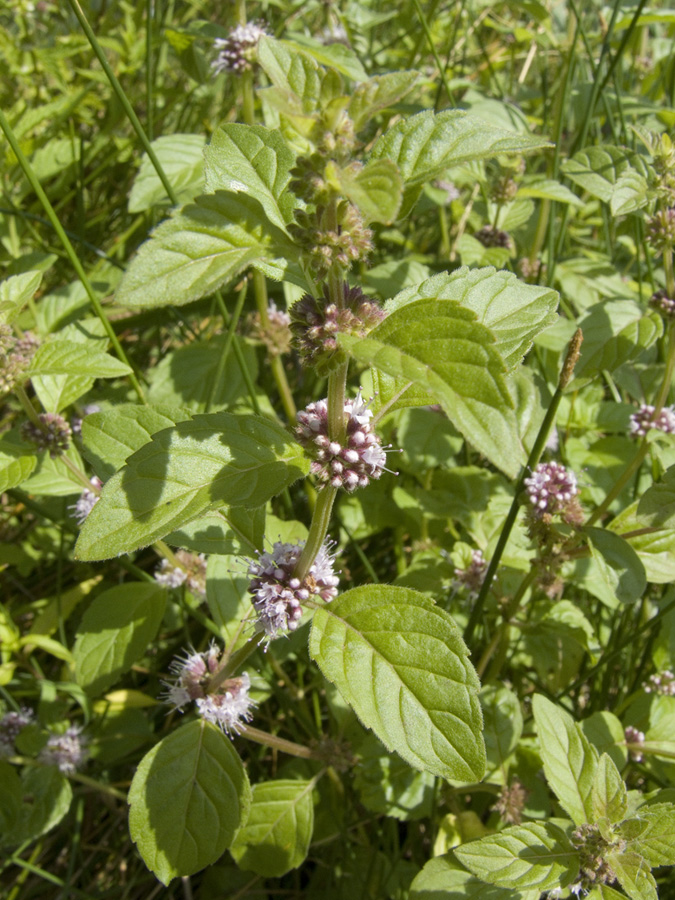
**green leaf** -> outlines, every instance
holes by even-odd
[[[129,267],[116,294],[116,300],[120,305],[139,309],[185,304],[212,293],[256,261],[273,260],[277,257],[295,259],[297,252],[290,240],[278,227],[272,225],[259,202],[246,194],[220,190],[215,193],[201,196],[174,214],[172,218],[161,224],[141,247]]]
[[[593,812],[591,794],[598,767],[598,754],[570,715],[542,696],[536,694],[533,701],[533,709],[539,740],[540,751],[547,780],[563,807],[577,825],[592,821]]]
[[[386,304],[387,311],[394,311],[419,299],[453,300],[475,313],[478,321],[490,329],[496,340],[495,346],[509,370],[515,368],[530,349],[535,336],[559,320],[556,311],[559,299],[558,293],[544,286],[524,284],[511,273],[504,271],[496,271],[491,267],[475,269],[461,268],[451,273],[441,273],[413,287],[405,289]]]
[[[184,203],[203,191],[204,181],[204,153],[205,139],[202,135],[173,133],[155,139],[151,145],[169,182],[178,196],[179,202]],[[148,156],[144,154],[129,197],[128,208],[130,213],[139,213],[158,205],[172,205],[170,200],[153,164]]]
[[[521,152],[547,146],[547,142],[539,138],[508,131],[461,110],[447,110],[437,114],[426,111],[399,121],[376,141],[371,154],[372,159],[389,159],[396,163],[405,183],[412,185],[424,183],[443,173],[447,169],[463,162],[494,157],[502,153]]]
[[[644,566],[648,583],[666,584],[675,580],[675,527],[669,527],[657,531],[653,533],[639,534],[629,539],[630,545],[637,553]],[[608,529],[620,534],[631,532],[644,528],[644,521],[636,514],[640,501],[636,501],[627,507],[609,523]]]
[[[242,822],[246,820],[251,802],[251,790],[245,770],[230,740],[214,726],[202,720],[196,720],[176,730],[154,747],[142,760],[133,779],[129,793],[129,825],[131,836],[146,864],[166,886],[173,877],[190,875],[215,862],[230,844]]]
[[[265,518],[265,506],[254,509],[232,507],[224,512],[216,511],[203,514],[180,528],[167,534],[164,539],[170,546],[185,549],[195,553],[216,554],[249,554],[263,546]]]
[[[675,527],[675,465],[668,468],[659,482],[649,487],[639,500],[637,507],[637,515],[644,524],[651,527]]]
[[[401,205],[403,182],[393,161],[383,160],[369,162],[364,168],[354,164],[343,169],[336,169],[335,178],[340,189],[351,202],[359,208],[366,222],[374,222],[389,224],[396,218]]]
[[[211,617],[219,628],[223,637],[228,643],[237,638],[235,649],[247,642],[249,636],[243,623],[252,613],[251,595],[247,591],[251,579],[241,564],[236,568],[236,560],[231,556],[213,554],[209,557],[207,565],[206,600]]]
[[[536,888],[541,891],[568,884],[573,880],[578,869],[578,853],[572,846],[561,829],[549,823],[531,823],[523,825],[510,827],[494,835],[490,835],[455,848],[455,856],[478,878],[491,884],[518,889]]]
[[[22,802],[22,785],[16,767],[0,759],[0,793],[4,801],[0,805],[0,844],[6,845],[13,842],[12,835]]]
[[[301,448],[280,425],[261,417],[216,413],[198,416],[156,433],[151,440],[129,458],[125,466],[107,482],[98,501],[83,526],[76,548],[78,558],[88,560],[108,558],[143,547],[188,523],[206,511],[228,506],[259,507],[309,471],[309,465]]]
[[[51,766],[25,768],[21,776],[22,800],[15,826],[11,834],[11,842],[17,844],[33,840],[49,831],[61,821],[69,810],[72,798],[72,790],[68,780],[57,767]]]
[[[638,357],[660,337],[663,331],[662,319],[653,311],[645,311],[631,300],[612,299],[611,304],[602,302],[593,306],[579,324],[584,336],[580,358],[575,369],[575,377],[567,390],[574,391],[606,370],[611,371]]]
[[[611,202],[617,184],[623,174],[632,170],[637,174],[646,174],[644,162],[639,154],[610,145],[591,147],[578,152],[570,159],[563,162],[561,168],[565,175],[592,195],[607,203]]]
[[[294,197],[286,190],[290,177],[289,171],[295,160],[293,152],[289,149],[280,132],[257,125],[230,123],[222,126],[215,131],[205,152],[206,187],[209,192],[220,190],[245,193],[258,200],[270,221],[282,230],[293,220]]]
[[[370,732],[358,745],[358,764],[354,771],[354,787],[358,794],[359,800],[368,810],[401,820],[419,819],[431,815],[434,806],[435,778],[432,774],[415,770],[396,754],[387,752],[381,742]]]
[[[21,312],[23,308],[36,293],[40,285],[43,272],[31,270],[23,273],[11,276],[0,283],[0,324],[10,324]]]
[[[622,603],[632,603],[642,598],[647,584],[645,569],[636,552],[626,540],[609,530],[597,528],[588,528],[583,530],[587,538],[592,556],[606,585]]]
[[[378,376],[379,401],[383,406],[410,382],[422,389],[424,393],[402,401],[405,405],[427,405],[430,395],[440,402],[451,421],[473,445],[501,470],[514,478],[524,460],[524,451],[519,440],[512,400],[503,377],[504,366],[494,346],[494,338],[487,328],[475,321],[475,314],[452,301],[419,300],[394,311],[364,339],[340,334],[339,342],[354,358],[397,380],[393,384]]]
[[[525,198],[533,198],[546,199],[566,203],[579,207],[583,206],[582,202],[575,194],[562,184],[554,180],[536,177],[536,179],[528,182],[519,186],[517,194],[518,199]]]
[[[321,91],[321,68],[309,54],[299,50],[291,44],[265,36],[260,39],[258,46],[258,63],[276,89],[284,95],[293,112],[299,115],[311,115],[316,111]]]
[[[166,603],[166,590],[154,583],[128,583],[109,589],[95,598],[81,620],[73,653],[75,658],[76,680],[89,694],[98,695],[112,685],[140,659],[154,639],[161,623]]]
[[[486,884],[460,866],[452,854],[431,858],[411,883],[410,900],[521,900],[525,895],[509,888],[502,888]],[[540,896],[538,891],[535,895],[535,900]]]
[[[458,628],[447,613],[421,594],[406,588],[387,586],[364,586],[348,591],[328,606],[315,610],[310,641],[310,653],[328,679],[335,684],[366,727],[371,728],[388,749],[396,752],[413,767],[455,781],[474,781],[481,778],[485,770],[485,752],[482,735],[482,718],[477,694],[479,684]]]
[[[625,850],[621,852],[617,851],[607,853],[607,860],[621,886],[632,900],[658,900],[656,885],[648,864],[638,853]]]
[[[357,133],[368,124],[375,114],[394,105],[413,89],[420,77],[419,73],[414,71],[399,71],[376,76],[356,86],[351,95],[347,111],[354,124],[354,128]]]
[[[29,477],[36,467],[38,460],[37,456],[30,452],[30,448],[26,446],[22,447],[4,440],[0,442],[0,494],[19,485]]]
[[[299,47],[313,57],[320,65],[329,67],[354,80],[361,82],[367,80],[367,74],[355,51],[341,43],[324,43],[295,30],[292,41],[283,42],[290,47]]]
[[[610,202],[610,209],[613,215],[623,215],[640,210],[649,204],[655,195],[649,188],[646,178],[634,170],[629,168],[621,174],[613,190]]]
[[[172,407],[164,406],[140,406],[136,404],[121,404],[114,408],[85,416],[82,423],[82,435],[84,446],[84,454],[99,476],[105,481],[115,472],[122,467],[128,458],[151,440],[153,434],[190,418],[190,414]]]
[[[480,697],[484,720],[484,736],[489,769],[501,771],[509,757],[517,747],[523,728],[523,718],[519,700],[515,693],[504,686],[490,685],[481,691]]]
[[[626,786],[615,764],[607,754],[603,753],[600,757],[595,778],[591,792],[591,805],[594,822],[604,817],[612,824],[618,823],[625,817],[628,807]]]
[[[30,367],[26,373],[26,377],[49,375],[79,375],[94,378],[109,378],[123,376],[131,372],[130,367],[119,360],[87,344],[67,340],[55,339],[44,343],[37,349],[31,361]]]
[[[313,781],[276,780],[254,785],[249,815],[244,826],[238,833],[230,851],[239,867],[247,871],[252,871],[263,877],[279,877],[302,864],[307,855],[314,826]]]
[[[640,807],[637,813],[637,819],[643,826],[643,830],[637,838],[629,841],[628,848],[646,860],[651,867],[675,865],[675,806],[669,803],[647,805]]]

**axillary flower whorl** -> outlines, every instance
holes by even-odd
[[[351,493],[359,487],[366,487],[371,479],[379,479],[385,470],[386,450],[369,422],[373,415],[359,393],[356,398],[345,402],[346,430],[343,444],[328,437],[328,411],[327,400],[321,400],[310,404],[298,414],[296,433],[298,440],[312,457],[311,470],[321,484],[343,489]]]

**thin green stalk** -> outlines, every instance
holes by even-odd
[[[248,281],[244,280],[242,287],[239,292],[234,311],[230,320],[223,349],[218,364],[215,376],[211,384],[204,412],[209,413],[212,407],[215,397],[216,390],[222,379],[236,329],[243,307],[246,298]]]
[[[294,423],[297,416],[297,411],[280,355],[270,355],[270,364],[272,372],[286,416],[290,423]],[[261,272],[253,270],[253,283],[255,300],[263,331],[268,330],[270,325],[267,290],[265,277]]]
[[[547,442],[550,430],[554,423],[558,408],[562,398],[564,389],[571,379],[578,356],[582,338],[579,328],[570,342],[559,381],[540,428],[525,466],[522,470],[515,488],[513,500],[503,526],[494,552],[488,566],[480,592],[472,610],[464,635],[465,642],[469,643],[480,618],[495,574],[517,517],[520,505],[520,495],[524,488],[524,480],[537,465]]]
[[[255,391],[255,387],[251,378],[251,375],[243,355],[243,352],[238,341],[234,340],[232,345],[235,356],[245,383],[251,404],[255,413],[260,415],[260,409]],[[230,316],[220,291],[216,291],[214,296],[225,324],[229,326],[230,320]]]
[[[132,368],[110,322],[107,318],[99,299],[96,295],[91,284],[77,255],[35,173],[30,163],[24,154],[10,125],[0,108],[0,127],[4,133],[26,177],[44,209],[46,214],[58,236],[75,271],[80,280],[95,311],[102,323],[118,358],[127,365]],[[132,369],[129,379],[141,402],[146,403],[142,389]]]
[[[255,742],[277,750],[281,752],[301,758],[325,761],[325,756],[319,752],[308,747],[283,739],[271,734],[249,726],[244,726],[239,733],[244,737]]]
[[[423,29],[431,52],[435,62],[443,85],[450,103],[452,105],[454,100],[454,96],[448,83],[445,68],[436,50],[426,17],[418,0],[413,0],[414,5],[419,19]]]
[[[70,6],[78,20],[114,91],[152,164],[171,202],[175,206],[179,205],[179,199],[153,149],[147,135],[133,109],[122,87],[109,64],[102,49],[77,0],[67,0]]]
[[[333,505],[338,489],[327,484],[318,494],[306,543],[293,573],[301,582],[306,577],[312,564],[325,540],[330,522]]]
[[[154,77],[153,66],[153,36],[154,14],[154,0],[146,0],[146,58],[145,62],[146,90],[146,113],[147,133],[149,141],[152,141],[154,137],[154,86],[153,81]]]

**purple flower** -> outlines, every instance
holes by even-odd
[[[263,28],[253,22],[236,26],[225,39],[216,39],[213,46],[218,52],[218,56],[211,66],[212,70],[217,74],[224,72],[240,74],[252,68],[255,58],[258,42],[266,33]]]
[[[643,759],[643,754],[640,749],[645,740],[645,735],[643,732],[632,726],[625,727],[625,741],[628,746],[629,753],[632,760],[636,762],[641,762]]]
[[[38,451],[48,451],[51,458],[57,458],[68,450],[72,436],[71,428],[63,417],[55,413],[42,413],[37,416],[41,424],[39,427],[31,421],[25,422],[21,429],[21,434],[24,439],[36,445]]]
[[[469,596],[475,596],[479,593],[484,581],[488,566],[488,562],[484,558],[481,550],[477,549],[472,551],[470,564],[465,568],[455,568],[454,572],[455,576],[455,583],[457,587],[464,586],[468,588]]]
[[[651,405],[642,404],[637,412],[630,416],[630,431],[632,436],[643,437],[651,429],[655,429],[670,434],[675,433],[675,407],[666,407],[662,408],[659,414],[654,419],[655,407]]]
[[[196,699],[196,704],[198,711],[201,716],[219,727],[227,734],[240,732],[244,727],[243,723],[252,719],[252,708],[257,704],[249,697],[250,679],[248,673],[244,672],[241,676],[228,679],[221,685],[219,693],[210,694],[205,697]]]
[[[359,393],[356,398],[345,402],[345,413],[347,417],[345,444],[330,439],[328,435],[327,400],[321,400],[311,404],[298,415],[297,438],[313,458],[310,470],[323,486],[329,484],[334,487],[341,487],[351,493],[359,487],[366,487],[371,479],[379,479],[385,469],[386,455],[379,438],[372,430],[370,421],[373,415]]]
[[[334,557],[326,543],[321,547],[306,577],[300,580],[293,574],[305,543],[295,544],[276,542],[271,550],[262,553],[249,563],[248,572],[252,577],[248,590],[253,596],[253,604],[258,616],[258,624],[270,639],[275,639],[280,633],[296,630],[302,615],[302,603],[311,598],[317,598],[329,603],[337,594],[338,578],[334,573]]]
[[[646,693],[655,693],[667,696],[675,696],[675,674],[670,670],[664,670],[663,672],[651,675],[648,681],[643,684],[643,688]]]
[[[34,714],[32,710],[23,706],[19,712],[13,711],[6,713],[0,720],[0,758],[6,757],[14,755],[16,751],[15,744],[16,739],[22,730],[34,721]]]
[[[525,479],[524,482],[533,512],[536,517],[563,512],[577,494],[578,490],[576,478],[574,473],[558,462],[539,463],[531,477]]]
[[[63,734],[52,734],[38,756],[38,760],[46,765],[56,765],[63,774],[71,774],[77,771],[84,763],[89,755],[86,746],[86,740],[81,733],[83,729],[79,726],[70,726]]]
[[[68,507],[80,527],[82,526],[93,508],[99,499],[99,493],[102,486],[102,482],[97,476],[93,476],[90,480],[91,485],[96,489],[96,492],[85,488],[75,504]]]
[[[204,554],[196,554],[183,550],[178,550],[175,555],[178,566],[174,566],[166,559],[162,559],[154,574],[155,582],[170,589],[176,589],[185,583],[191,592],[197,596],[204,597],[206,592],[206,559]]]

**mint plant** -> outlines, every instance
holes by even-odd
[[[445,10],[417,3],[385,13],[368,2],[347,8],[259,9],[251,19],[240,0],[217,22],[198,4],[111,9],[69,2],[64,10],[21,5],[1,40],[11,79],[0,121],[6,141],[0,214],[0,489],[4,598],[0,608],[0,836],[13,900],[54,888],[57,896],[238,896],[282,892],[294,896],[418,898],[670,897],[675,862],[673,780],[675,704],[675,530],[673,523],[675,154],[669,134],[668,13],[614,8],[601,35],[582,9],[460,9],[452,25]],[[34,39],[41,47],[28,68],[21,48]],[[630,105],[628,83],[644,105]]]

